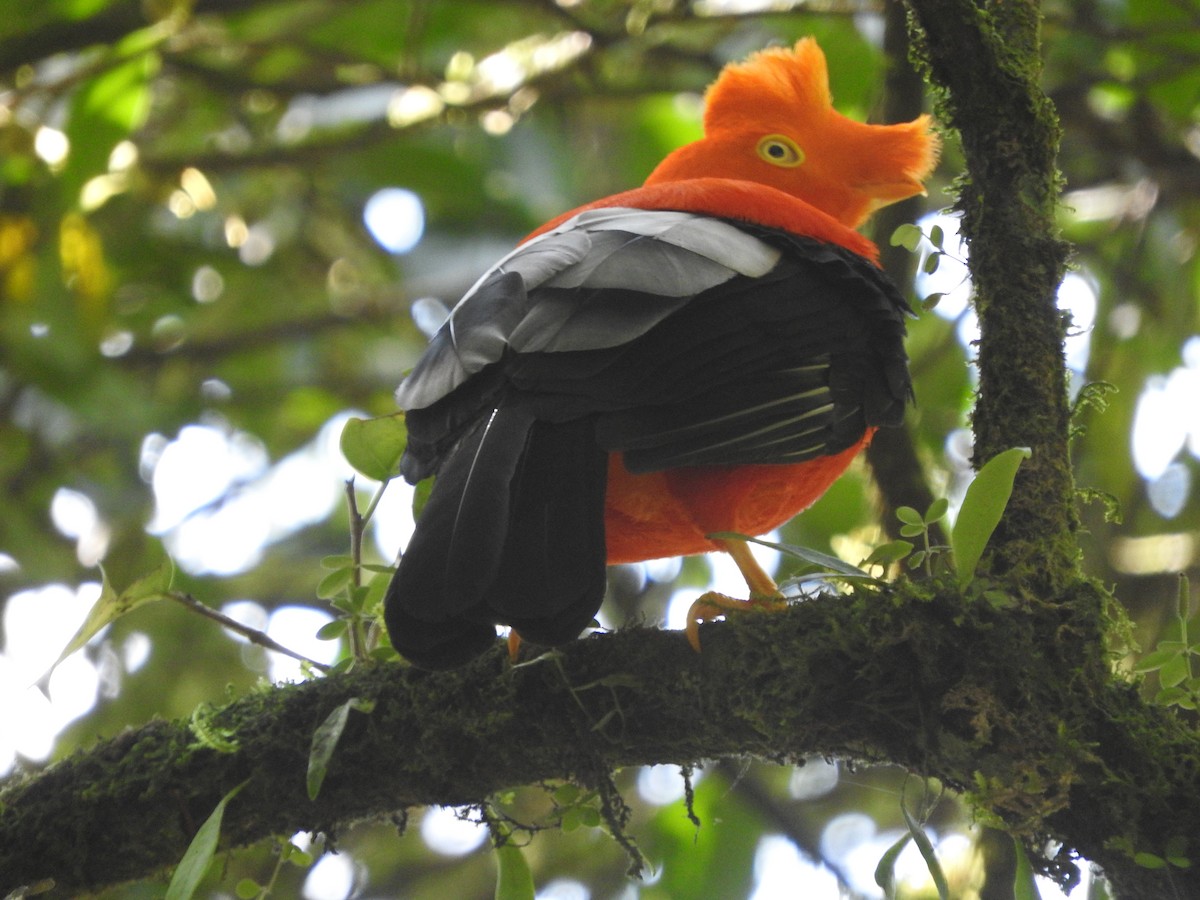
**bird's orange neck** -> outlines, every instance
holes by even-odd
[[[869,239],[813,206],[787,193],[760,183],[722,178],[696,178],[684,180],[660,182],[623,192],[577,208],[552,219],[526,237],[526,241],[551,230],[579,213],[596,208],[629,207],[640,209],[680,211],[750,222],[839,245],[878,264],[878,248]]]

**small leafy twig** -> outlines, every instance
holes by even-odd
[[[1190,636],[1192,619],[1188,616],[1190,599],[1189,580],[1185,574],[1180,574],[1174,625],[1178,632],[1177,638],[1159,641],[1154,650],[1136,664],[1135,671],[1142,673],[1157,672],[1160,690],[1153,700],[1162,706],[1175,706],[1194,711],[1200,708],[1200,678],[1195,675],[1193,658],[1200,654],[1200,642]]]
[[[351,654],[334,668],[343,669],[374,653],[372,645],[375,632],[368,630],[393,569],[388,566],[363,564],[362,552],[365,530],[390,482],[396,475],[407,441],[407,432],[402,413],[370,419],[352,418],[347,421],[340,438],[340,447],[344,456],[356,471],[379,483],[365,511],[359,511],[354,477],[349,478],[345,484],[350,530],[350,554],[326,557],[321,564],[329,571],[319,582],[316,592],[319,598],[328,601],[339,613],[338,619],[323,626],[316,635],[323,640],[335,640],[346,634]],[[363,571],[373,572],[376,577],[364,584]]]
[[[354,477],[346,479],[345,486],[350,527],[350,544],[352,565],[350,587],[352,592],[362,586],[361,568],[362,562],[362,542],[366,524],[383,491],[386,487],[387,481],[382,482],[377,490],[365,516],[358,511]],[[366,651],[366,637],[360,610],[349,617],[348,636],[351,654],[354,659],[363,659]]]
[[[923,566],[926,576],[933,577],[933,560],[936,553],[944,548],[931,545],[930,538],[931,527],[946,516],[950,503],[945,497],[936,499],[932,502],[924,515],[912,507],[902,506],[896,510],[896,516],[901,522],[900,534],[904,537],[921,537],[923,544],[923,548],[912,553],[908,563],[910,567]]]
[[[901,246],[913,253],[917,252],[922,240],[927,241],[933,248],[922,264],[922,270],[927,275],[935,274],[943,257],[953,260],[966,267],[966,260],[954,255],[946,250],[944,245],[945,237],[944,229],[938,225],[933,225],[927,235],[916,224],[906,223],[897,227],[890,237],[891,246]],[[921,305],[927,311],[933,309],[945,294],[936,292],[930,294],[923,299]]]

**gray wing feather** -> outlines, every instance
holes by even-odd
[[[605,349],[633,340],[699,294],[739,275],[762,277],[779,262],[780,251],[730,223],[689,213],[608,208],[581,213],[549,232],[523,244],[486,272],[458,303],[396,395],[400,407],[411,410],[431,405],[489,364],[499,361],[508,347],[517,352],[558,352]]]

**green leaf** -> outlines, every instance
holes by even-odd
[[[911,834],[905,834],[899,839],[893,843],[880,859],[874,872],[875,883],[883,890],[885,900],[895,900],[896,896],[895,875],[895,867],[898,857],[911,839]]]
[[[926,259],[922,267],[924,273],[930,275],[934,274],[939,267],[943,254],[939,252],[932,252]]]
[[[314,859],[312,853],[301,849],[289,841],[284,843],[281,849],[281,855],[285,861],[299,868],[306,868],[312,866]]]
[[[495,895],[496,900],[533,900],[535,893],[534,881],[530,867],[521,849],[510,841],[495,849],[497,861],[498,873]]]
[[[201,883],[214,856],[218,843],[223,815],[227,805],[248,782],[243,782],[232,789],[220,800],[214,810],[195,834],[173,875],[166,891],[165,900],[190,900]]]
[[[1186,855],[1189,842],[1187,837],[1183,835],[1176,835],[1168,840],[1165,849],[1165,857],[1171,866],[1179,868],[1190,868],[1191,864],[1190,858]]]
[[[920,228],[914,224],[906,223],[897,227],[893,232],[890,238],[890,246],[901,246],[914,253],[923,238]]]
[[[319,628],[316,634],[316,638],[323,641],[334,640],[339,638],[345,634],[348,629],[348,621],[344,619],[339,619],[329,622]]]
[[[327,774],[329,763],[345,728],[351,709],[367,713],[373,709],[374,703],[356,697],[349,700],[335,708],[317,728],[313,735],[309,757],[306,783],[309,800],[315,800]]]
[[[432,490],[435,479],[431,478],[421,480],[418,484],[414,486],[413,494],[412,509],[414,519],[418,518],[428,500]]]
[[[101,566],[102,587],[100,596],[89,611],[83,623],[51,667],[50,672],[69,656],[87,644],[89,640],[105,627],[136,608],[151,602],[166,598],[174,578],[175,567],[170,557],[164,557],[163,562],[152,572],[136,580],[118,595]]]
[[[899,561],[910,555],[915,547],[911,542],[903,540],[895,540],[876,547],[863,563],[864,566],[876,564],[886,566]]]
[[[1158,869],[1166,867],[1167,863],[1163,858],[1154,854],[1147,852],[1139,852],[1134,855],[1134,861],[1136,865],[1148,869]]]
[[[1144,673],[1159,669],[1180,655],[1180,650],[1166,647],[1160,644],[1157,649],[1148,654],[1135,664],[1134,671]]]
[[[262,888],[257,882],[250,878],[243,878],[237,884],[235,890],[236,896],[242,900],[252,900],[260,895]]]
[[[947,880],[938,860],[931,842],[923,829],[910,814],[905,806],[901,803],[901,810],[911,835],[923,858],[936,886],[940,900],[949,900],[950,896]]]
[[[1014,900],[1041,900],[1041,896],[1035,881],[1033,870],[1023,845],[1015,836],[1013,840],[1016,857],[1016,868],[1014,873],[1013,894]]]
[[[936,499],[931,503],[924,516],[924,522],[930,524],[941,520],[947,513],[949,506],[949,498],[941,497]]]
[[[929,241],[937,250],[944,250],[944,229],[938,225],[933,225],[929,234]]]
[[[901,506],[896,509],[895,514],[898,520],[907,525],[920,526],[924,524],[924,520],[920,513],[914,508],[907,506]]]
[[[391,415],[368,419],[350,418],[343,428],[340,440],[340,448],[346,459],[354,469],[369,478],[379,481],[386,481],[397,475],[399,462],[407,442],[407,431],[403,413],[396,413]]]
[[[1188,657],[1182,654],[1176,654],[1159,669],[1159,682],[1162,687],[1169,688],[1180,684],[1189,677]]]
[[[332,571],[323,577],[318,584],[316,590],[317,598],[325,600],[329,600],[339,595],[352,583],[355,571],[352,566]]]
[[[366,594],[362,606],[362,611],[368,615],[381,614],[383,600],[392,577],[392,571],[374,575],[366,587]]]
[[[964,587],[972,580],[987,543],[999,522],[1011,495],[1014,480],[1020,463],[1032,455],[1030,448],[1019,447],[1000,452],[981,468],[968,488],[951,534],[952,554],[960,587]]]
[[[1179,705],[1188,708],[1192,708],[1187,704],[1188,698],[1188,693],[1182,688],[1176,686],[1163,689],[1155,696],[1153,701],[1156,705],[1163,706]]]
[[[860,568],[847,563],[836,557],[808,548],[795,545],[771,542],[733,532],[718,532],[706,536],[712,539],[740,540],[758,544],[775,549],[786,555],[801,559],[812,564],[825,568],[836,574],[847,576],[870,578],[869,574]]]

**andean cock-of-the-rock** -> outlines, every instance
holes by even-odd
[[[410,433],[400,472],[411,482],[438,476],[384,600],[387,629],[396,650],[419,667],[449,668],[469,661],[495,643],[497,623],[536,645],[558,645],[576,637],[595,617],[605,590],[606,564],[720,550],[731,552],[757,595],[775,589],[741,542],[709,537],[720,532],[762,535],[814,503],[880,428],[901,423],[911,390],[904,344],[907,303],[878,267],[876,246],[855,230],[878,207],[921,193],[939,147],[926,116],[903,124],[869,125],[844,117],[832,105],[825,57],[814,39],[804,39],[791,48],[768,49],[724,68],[705,96],[704,137],[670,153],[638,188],[592,202],[547,222],[487,271],[457,304],[396,394]]]

